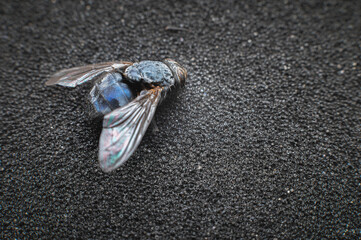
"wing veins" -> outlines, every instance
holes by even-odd
[[[99,153],[99,157],[101,168],[106,172],[114,170],[125,162],[134,152],[140,143],[154,115],[157,106],[160,100],[162,88],[148,90],[147,94],[139,95],[137,98],[127,105],[120,109],[117,109],[107,115],[104,119],[104,124],[100,142]]]
[[[117,61],[119,62],[108,62],[83,66],[60,70],[50,77],[50,79],[44,84],[48,85],[52,85],[56,84],[69,87],[76,87],[76,86],[93,79],[101,74],[101,73],[106,72],[115,71],[119,69],[124,69],[133,64],[130,62]]]

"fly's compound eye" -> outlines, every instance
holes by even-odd
[[[183,86],[184,86],[186,78],[187,78],[187,70],[178,63],[175,61],[171,59],[165,59],[163,62],[169,67],[172,72],[177,84]]]

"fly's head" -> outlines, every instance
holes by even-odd
[[[184,86],[187,76],[187,70],[183,67],[177,62],[171,59],[166,59],[162,61],[169,67],[172,72],[175,79],[177,85]]]

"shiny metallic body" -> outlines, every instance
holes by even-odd
[[[83,83],[94,80],[93,86],[89,94],[88,98],[94,111],[99,115],[103,115],[103,129],[100,137],[99,148],[99,157],[100,165],[103,171],[108,172],[114,170],[123,164],[133,153],[140,143],[153,117],[158,104],[165,98],[167,94],[172,88],[184,85],[187,75],[187,71],[176,62],[170,59],[166,59],[162,62],[158,61],[142,61],[137,63],[125,62],[111,62],[85,66],[62,70],[54,74],[45,85],[59,85],[69,87],[75,87]]]

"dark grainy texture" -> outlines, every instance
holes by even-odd
[[[360,78],[361,1],[265,1],[233,2],[111,1],[1,1],[0,115],[2,128],[1,139],[1,239],[72,238],[94,239],[145,238],[158,239],[181,238],[275,238],[279,239],[304,238],[355,238],[360,235]],[[69,89],[43,86],[49,75],[63,68],[111,60],[158,60],[170,57],[184,64],[190,73],[186,88],[159,108],[155,118],[161,132],[148,131],[139,148],[130,160],[116,172],[105,174],[98,168],[97,152],[100,124],[83,114],[86,88]],[[190,31],[165,31],[166,26],[182,27]]]

